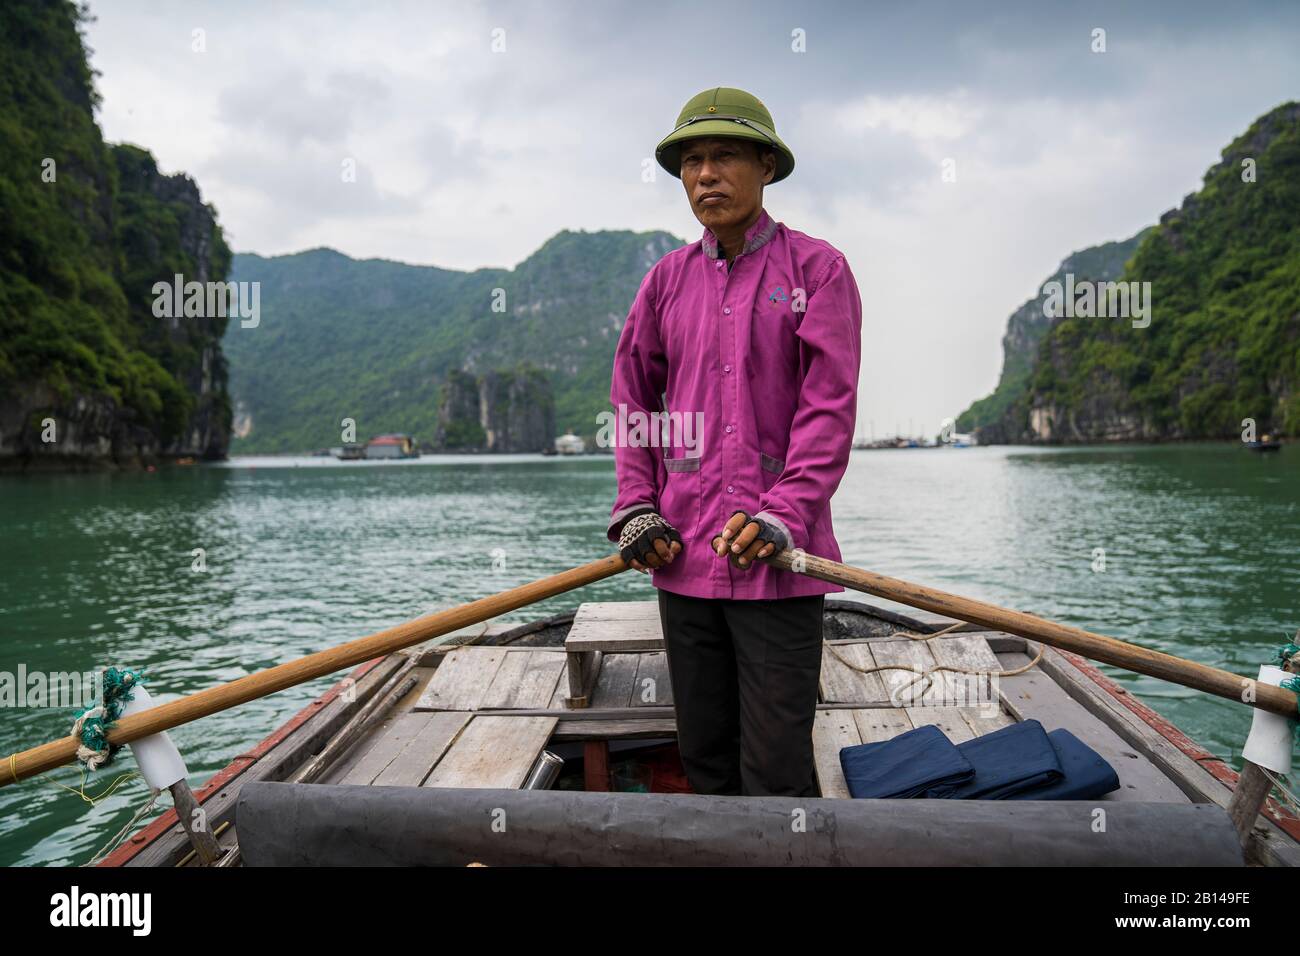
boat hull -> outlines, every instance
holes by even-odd
[[[1206,804],[1123,803],[1105,805],[1104,827],[1099,827],[1097,801],[862,800],[412,787],[312,785],[259,782],[245,786],[237,808],[237,827],[246,866],[530,866],[1242,866],[1244,858],[1236,831],[1223,808]],[[503,839],[498,821],[505,821],[510,838]]]

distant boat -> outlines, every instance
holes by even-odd
[[[585,441],[581,438],[571,433],[556,437],[554,444],[556,453],[563,455],[585,454]]]
[[[331,450],[335,457],[341,460],[360,460],[366,457],[365,452],[365,447],[357,443],[349,443]]]
[[[1246,443],[1248,448],[1252,451],[1262,453],[1281,451],[1281,442],[1269,435],[1262,435],[1259,440]]]

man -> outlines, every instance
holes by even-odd
[[[658,595],[684,768],[697,793],[816,796],[811,740],[821,659],[823,595],[843,588],[771,566],[762,560],[788,547],[839,561],[828,504],[848,462],[854,428],[860,352],[861,302],[849,265],[834,247],[772,220],[763,208],[763,187],[788,177],[795,163],[762,102],[742,90],[716,87],[691,98],[655,153],[660,164],[682,182],[693,213],[705,228],[701,239],[662,258],[643,279],[617,346],[610,394],[617,413],[631,424],[656,419],[671,435],[632,429],[615,450],[618,491],[607,533],[635,569],[651,573]]]

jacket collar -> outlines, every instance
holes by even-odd
[[[743,255],[753,252],[770,240],[775,233],[778,225],[776,221],[771,219],[764,207],[755,223],[745,232],[745,243],[739,255]],[[716,237],[712,231],[706,227],[701,238],[701,243],[705,255],[712,259],[719,259],[719,245]]]

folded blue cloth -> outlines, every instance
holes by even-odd
[[[840,761],[850,794],[855,798],[913,798],[932,788],[953,786],[973,778],[976,771],[938,727],[927,725],[901,734],[887,741],[845,747],[840,750]]]
[[[1063,727],[1047,734],[1055,750],[1064,774],[1064,779],[1014,794],[1008,799],[1039,800],[1085,800],[1094,799],[1120,788],[1120,782],[1114,769],[1106,760]]]
[[[925,796],[933,798],[958,799],[1008,799],[1021,791],[1059,782],[1064,776],[1060,762],[1046,732],[1037,720],[1027,719],[957,745],[957,749],[975,770],[974,778],[957,785],[940,784],[927,789]]]

